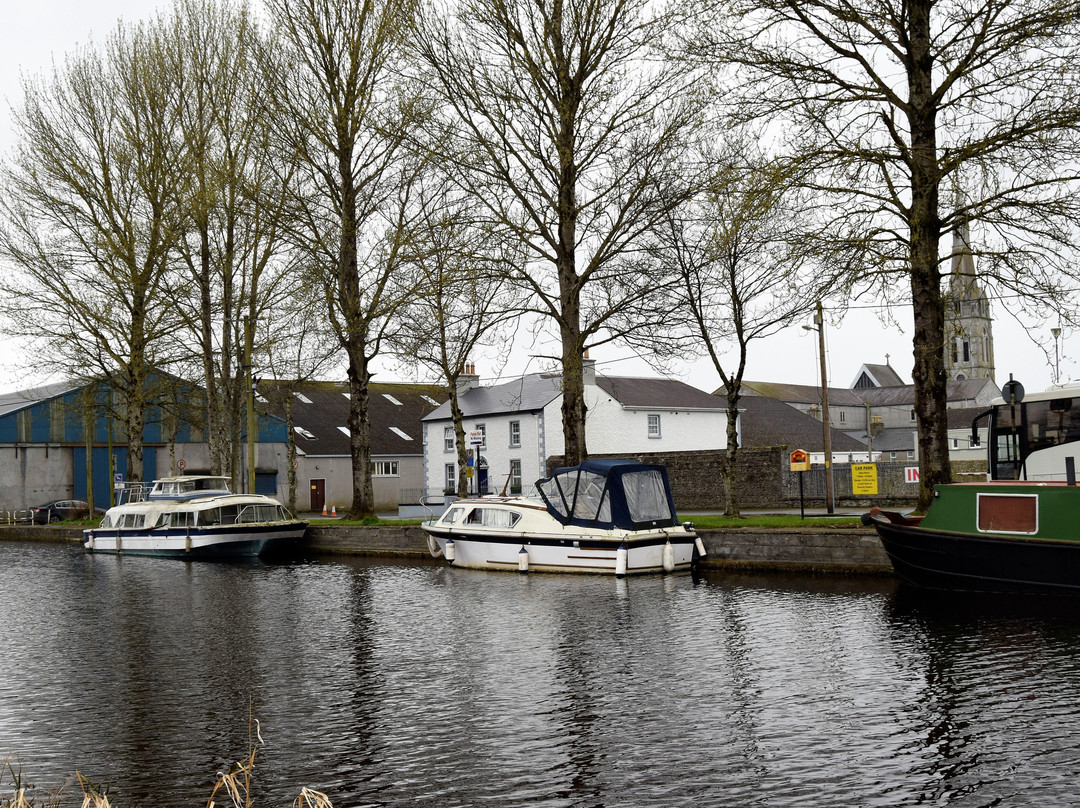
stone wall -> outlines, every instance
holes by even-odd
[[[772,530],[744,528],[727,530],[699,530],[707,554],[701,563],[708,568],[836,573],[887,574],[892,569],[874,531],[861,527]],[[381,526],[375,527],[320,526],[309,528],[299,549],[301,553],[324,555],[358,555],[394,557],[413,560],[430,559],[426,535],[418,526]],[[81,542],[82,528],[49,526],[0,526],[0,540],[55,542],[75,544]]]

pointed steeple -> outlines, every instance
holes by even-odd
[[[945,298],[946,312],[944,358],[946,373],[949,379],[993,379],[995,370],[993,348],[992,323],[988,299],[978,283],[968,225],[965,220],[954,232],[949,288]]]

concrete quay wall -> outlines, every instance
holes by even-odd
[[[711,568],[836,573],[891,574],[891,565],[874,531],[862,528],[812,528],[789,530],[740,528],[725,530],[699,530],[707,554],[701,565]],[[308,529],[300,549],[306,553],[322,555],[363,555],[405,558],[430,557],[426,535],[419,526],[316,526]],[[80,528],[45,526],[0,526],[0,539],[79,544],[82,534]]]
[[[698,530],[707,551],[703,566],[718,568],[730,567],[742,569],[779,570],[882,574],[891,573],[892,567],[874,531],[860,528],[788,530],[740,529],[726,530]],[[306,551],[321,554],[416,556],[430,557],[425,533],[418,527],[381,527],[310,527],[303,543]]]

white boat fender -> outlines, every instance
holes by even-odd
[[[699,557],[705,557],[707,554],[702,540],[700,536],[695,538],[695,547],[698,553]]]
[[[527,573],[529,566],[529,557],[528,552],[523,544],[518,555],[518,568],[520,573]]]
[[[443,556],[443,551],[433,536],[429,534],[427,537],[428,546],[430,555],[434,558],[438,558]]]
[[[674,549],[669,539],[665,544],[662,551],[662,566],[665,572],[671,572],[675,569]]]
[[[87,548],[90,552],[94,550],[94,535],[90,534],[87,540]]]
[[[444,553],[446,559],[449,563],[453,563],[456,558],[456,548],[454,540],[452,538],[448,538],[445,546]]]
[[[625,543],[621,543],[618,548],[616,553],[615,572],[616,577],[622,577],[627,574],[628,560],[628,550]]]

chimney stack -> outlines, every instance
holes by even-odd
[[[456,388],[459,396],[465,393],[469,390],[479,387],[479,377],[476,373],[475,368],[475,364],[471,362],[465,362],[462,371],[457,378]]]
[[[589,358],[587,349],[583,352],[582,365],[583,384],[587,386],[591,385],[595,386],[596,382],[596,371],[595,369],[596,361]]]

